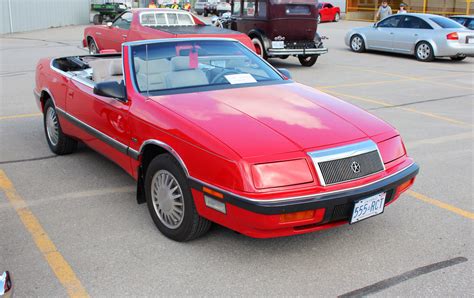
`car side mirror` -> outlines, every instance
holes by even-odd
[[[8,271],[4,271],[0,276],[0,295],[1,297],[10,298],[13,296],[13,283],[12,283],[10,275]]]
[[[374,23],[373,26],[373,28],[377,28],[378,27],[377,23]]]
[[[289,70],[285,68],[278,68],[277,70],[287,78],[290,79],[292,78],[291,74]]]
[[[123,102],[126,102],[126,95],[125,88],[123,82],[119,83],[116,81],[107,81],[105,82],[101,82],[96,84],[94,88],[93,93],[97,95],[117,99]]]
[[[107,22],[106,25],[108,28],[111,28],[113,24],[112,22]]]

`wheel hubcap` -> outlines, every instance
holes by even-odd
[[[428,58],[431,52],[429,46],[425,44],[423,44],[418,47],[417,53],[419,57],[419,58],[423,59],[423,60]]]
[[[47,111],[46,118],[46,129],[48,138],[50,142],[53,146],[56,146],[58,142],[59,134],[59,125],[57,117],[55,110],[51,107],[49,107]]]
[[[90,46],[90,54],[97,54],[97,49],[94,43],[93,42]]]
[[[352,41],[352,48],[355,50],[360,50],[362,43],[361,39],[358,37],[354,37]]]
[[[154,176],[152,180],[152,198],[155,211],[160,221],[167,227],[174,230],[180,226],[184,218],[184,200],[182,190],[175,177],[169,172],[165,170],[159,170]]]

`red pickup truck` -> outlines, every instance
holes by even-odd
[[[236,39],[254,51],[255,49],[252,42],[249,37],[245,34],[238,32],[207,25],[195,16],[187,11],[168,9],[132,9],[124,12],[116,18],[113,22],[109,22],[105,25],[95,25],[86,27],[84,33],[83,46],[88,47],[91,54],[99,53],[103,50],[114,50],[120,53],[122,43],[132,41],[151,39],[174,38],[205,37],[219,37]]]

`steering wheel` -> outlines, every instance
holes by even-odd
[[[225,78],[224,77],[225,75],[234,74],[238,74],[242,73],[236,70],[228,69],[230,70],[225,70],[215,76],[210,83],[211,85],[213,84],[220,83],[224,83],[229,81],[224,81]]]

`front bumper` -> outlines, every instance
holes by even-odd
[[[271,56],[295,55],[320,55],[328,53],[328,49],[323,47],[324,48],[311,48],[291,49],[287,49],[285,48],[281,49],[277,49],[271,48],[267,50],[268,55]]]
[[[386,206],[398,198],[402,191],[397,188],[408,181],[412,182],[419,171],[419,167],[416,163],[412,164],[393,174],[369,184],[354,188],[318,194],[297,198],[266,200],[257,200],[236,195],[216,188],[198,181],[190,179],[196,206],[201,215],[215,222],[252,237],[263,238],[285,236],[310,232],[329,228],[347,223],[352,213],[354,203],[359,200],[379,193],[386,192]],[[280,215],[283,214],[318,209],[324,209],[324,216],[316,222],[311,220],[289,223],[280,223]],[[206,206],[203,193],[199,191],[205,186],[225,195],[220,200],[226,204],[226,215]]]

